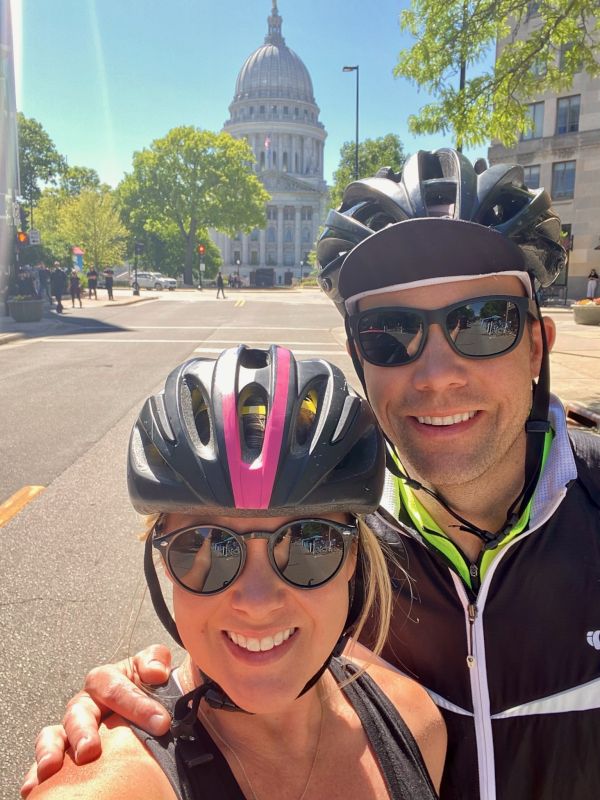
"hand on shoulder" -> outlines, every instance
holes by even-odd
[[[125,797],[129,800],[176,800],[176,796],[167,778],[147,749],[135,735],[125,720],[117,715],[112,715],[101,725],[99,730],[102,746],[101,756],[90,763],[79,766],[75,763],[72,751],[67,750],[62,769],[34,789],[29,796],[30,800],[94,800],[112,800]]]

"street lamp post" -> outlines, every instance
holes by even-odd
[[[301,284],[303,281],[304,275],[303,273],[304,261],[302,260],[300,261],[301,275]]]
[[[138,279],[138,256],[143,253],[144,246],[142,242],[134,242],[134,275],[133,296],[139,296],[140,294]]]
[[[359,141],[359,65],[343,66],[343,72],[356,72],[356,104],[355,127],[355,156],[354,177],[357,181],[359,176],[358,163]]]

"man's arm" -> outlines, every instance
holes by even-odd
[[[77,764],[89,763],[101,754],[101,742],[98,730],[101,719],[110,712],[115,712],[156,736],[166,733],[170,725],[170,716],[166,709],[139,688],[142,684],[162,684],[168,679],[171,669],[171,654],[168,648],[162,645],[153,645],[132,657],[117,663],[95,668],[86,675],[84,689],[69,701],[62,726],[58,725],[44,727],[36,740],[35,761],[25,777],[21,790],[22,797],[26,797],[34,787],[51,776],[61,768],[66,750],[71,746]]]

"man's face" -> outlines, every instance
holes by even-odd
[[[517,469],[522,469],[525,439],[524,426],[530,410],[532,379],[538,376],[541,360],[541,338],[538,322],[531,327],[526,325],[522,340],[515,349],[504,355],[479,360],[464,358],[450,347],[439,325],[431,324],[423,352],[414,362],[396,367],[380,367],[364,362],[365,381],[371,405],[385,433],[396,445],[403,464],[408,471],[425,483],[438,488],[456,486],[474,481],[487,474],[491,478],[499,466],[514,458]],[[524,296],[522,283],[514,276],[490,277],[391,292],[361,299],[360,310],[393,306],[433,309],[471,298],[497,294]]]

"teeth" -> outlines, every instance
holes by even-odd
[[[474,417],[477,412],[475,411],[464,412],[464,413],[441,417],[421,416],[417,416],[418,423],[437,426],[446,426],[462,422],[465,422]]]
[[[278,632],[273,636],[267,636],[260,639],[248,637],[248,638],[241,634],[230,631],[226,632],[228,637],[238,646],[251,652],[263,652],[268,651],[280,645],[290,637],[295,632],[295,628],[289,628],[282,631]]]

